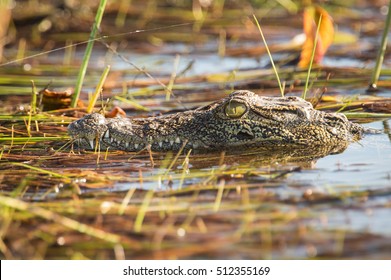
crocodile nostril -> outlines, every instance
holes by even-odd
[[[250,140],[254,139],[254,135],[252,134],[247,133],[244,131],[242,131],[237,134],[237,138],[240,140]]]

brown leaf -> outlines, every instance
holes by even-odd
[[[320,63],[322,60],[330,45],[332,44],[334,36],[334,30],[333,21],[330,15],[322,8],[318,6],[311,6],[304,9],[303,24],[303,29],[306,36],[306,40],[303,45],[302,49],[299,64],[298,62],[299,67],[307,67],[310,63],[314,46],[319,19],[321,18],[319,30],[314,57],[314,63]]]
[[[42,90],[39,93],[42,99],[42,103],[41,104],[43,107],[43,111],[54,110],[68,108],[70,107],[73,91],[72,89],[68,89],[64,91],[58,92],[60,91],[54,91],[50,90],[46,88]],[[80,99],[77,105],[77,107],[81,108],[85,106],[83,104]]]
[[[3,47],[6,41],[6,37],[11,17],[11,11],[10,4],[7,3],[7,1],[1,1],[0,4],[0,60],[1,62],[2,58]]]

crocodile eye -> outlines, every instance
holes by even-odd
[[[233,118],[240,118],[247,110],[247,108],[245,104],[232,100],[226,104],[225,109],[225,113],[228,117]]]

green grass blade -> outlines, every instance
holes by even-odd
[[[172,93],[172,91],[177,75],[178,65],[179,67],[180,56],[178,55],[176,55],[174,62],[174,68],[172,73],[171,74],[170,80],[168,85],[166,89],[166,101],[169,101]]]
[[[15,142],[20,143],[29,142],[34,143],[32,142],[47,141],[64,140],[68,140],[71,138],[67,135],[61,136],[47,136],[27,137],[13,137],[13,131],[11,135],[11,136],[4,137],[0,137],[0,141],[2,141],[7,142],[7,141],[11,142]]]
[[[140,104],[135,100],[132,100],[124,98],[119,96],[115,96],[114,99],[129,105],[133,106],[135,109],[147,112],[149,112],[152,110]]]
[[[14,165],[37,171],[40,173],[46,174],[57,178],[65,179],[66,182],[71,182],[72,180],[70,177],[62,174],[47,170],[37,167],[32,166],[27,164],[17,162],[13,162],[10,164]]]
[[[376,62],[375,68],[374,68],[371,81],[370,88],[375,89],[377,88],[377,84],[380,76],[381,68],[383,63],[384,57],[386,51],[387,45],[388,36],[391,22],[391,15],[390,11],[391,7],[391,1],[389,1],[388,13],[387,16],[385,26],[383,32],[381,44],[377,57]]]
[[[141,207],[140,207],[135,220],[134,225],[134,231],[137,232],[141,232],[143,221],[149,205],[153,197],[154,193],[154,191],[153,190],[149,190],[146,194],[143,200]]]
[[[96,34],[100,26],[107,0],[101,0],[99,5],[95,19],[95,21],[91,31],[89,41],[86,48],[83,59],[82,63],[76,83],[75,90],[74,94],[72,98],[71,107],[76,107],[79,97],[84,79],[89,61],[94,43]]]
[[[30,113],[34,115],[37,113],[37,98],[38,94],[35,84],[33,80],[31,80],[32,86],[32,91],[31,108]]]
[[[87,113],[92,113],[92,111],[95,105],[99,95],[102,91],[103,86],[108,74],[110,70],[110,65],[108,65],[103,72],[99,82],[93,95],[88,105],[87,109]]]
[[[312,67],[316,50],[318,39],[321,22],[322,18],[322,14],[320,14],[320,15],[314,41],[313,48],[311,56],[310,65],[309,63],[307,74],[306,81],[302,97],[304,100],[306,97],[306,96],[308,89],[309,81]]]
[[[258,29],[260,33],[264,44],[268,54],[274,71],[277,79],[280,90],[282,96],[284,96],[284,90],[278,74],[278,72],[276,68],[271,54],[264,36],[260,25],[254,13],[253,15],[254,19],[257,25]]]

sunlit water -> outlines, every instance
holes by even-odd
[[[375,135],[368,135],[360,141],[356,143],[352,143],[343,153],[335,155],[330,155],[318,160],[314,169],[301,172],[295,173],[288,179],[288,185],[293,182],[307,185],[316,191],[323,193],[336,194],[340,194],[347,191],[357,191],[357,192],[369,190],[375,191],[383,190],[385,195],[373,196],[367,200],[360,202],[356,200],[349,200],[332,209],[328,203],[323,206],[314,207],[314,211],[321,213],[327,213],[327,229],[347,229],[351,231],[365,232],[374,234],[378,234],[391,237],[391,210],[383,205],[390,204],[391,176],[391,145],[390,140],[386,134],[377,134]],[[374,128],[383,129],[382,122],[376,122],[365,126]]]
[[[373,189],[391,187],[391,145],[390,140],[386,134],[377,134],[367,135],[360,141],[352,144],[342,153],[334,155],[330,155],[318,160],[314,169],[307,171],[293,174],[291,179],[308,182],[317,188],[327,188],[331,187],[337,190],[340,189],[344,190],[358,188]],[[384,129],[381,121],[364,125],[371,128]]]

